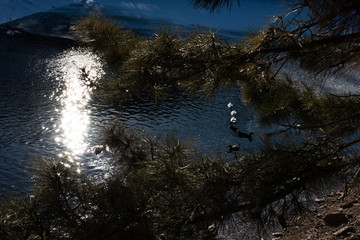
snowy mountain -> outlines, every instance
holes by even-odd
[[[22,0],[0,0],[0,23],[4,23],[13,20],[39,12],[45,11],[76,2],[79,2],[79,0]]]
[[[2,6],[8,9],[8,11],[0,11],[0,21],[6,29],[12,29],[23,30],[35,34],[46,36],[52,36],[66,38],[73,38],[69,32],[69,28],[74,19],[87,15],[91,12],[95,11],[109,17],[119,20],[121,26],[134,30],[136,32],[147,35],[152,34],[153,30],[164,24],[173,24],[191,28],[191,25],[178,18],[170,16],[171,10],[160,7],[155,4],[135,2],[120,2],[109,0],[51,0],[0,0]],[[223,38],[230,40],[235,40],[243,37],[244,31],[229,31],[223,30],[218,33]]]
[[[71,4],[80,4],[93,9],[100,10],[106,7],[113,12],[123,15],[134,17],[156,18],[172,22],[179,25],[188,26],[193,24],[205,26],[217,29],[240,30],[244,30],[250,27],[259,26],[263,25],[267,19],[275,14],[282,11],[279,7],[280,0],[265,1],[261,0],[246,1],[242,2],[239,8],[235,3],[230,12],[225,9],[218,13],[211,13],[207,11],[201,11],[194,9],[188,0],[92,0],[0,0],[0,24],[15,20],[22,17],[37,13],[51,10],[55,10],[61,7]]]

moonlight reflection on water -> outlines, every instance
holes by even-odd
[[[87,140],[89,132],[90,116],[91,111],[88,106],[92,89],[88,87],[89,83],[97,80],[102,77],[104,73],[103,66],[99,57],[88,51],[76,49],[72,49],[64,52],[48,62],[49,75],[57,80],[59,85],[50,97],[58,102],[55,110],[59,115],[58,122],[54,123],[55,134],[54,139],[64,150],[58,157],[65,157],[71,162],[75,163],[78,167],[78,171],[80,171],[80,157],[86,152],[91,150]]]

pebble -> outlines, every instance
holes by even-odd
[[[273,236],[277,238],[279,238],[283,236],[283,233],[279,232],[274,232],[276,233],[272,233]]]
[[[317,198],[317,196],[314,200],[316,203],[321,204],[319,203],[324,203],[325,202],[325,198]]]

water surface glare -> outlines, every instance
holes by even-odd
[[[100,59],[95,55],[88,51],[76,49],[71,49],[65,51],[54,58],[47,61],[48,78],[55,78],[58,84],[56,88],[49,98],[57,102],[54,112],[59,112],[58,120],[54,124],[54,140],[65,150],[57,155],[61,157],[65,157],[79,165],[81,165],[80,159],[83,154],[90,150],[91,146],[89,146],[88,135],[91,110],[88,105],[90,99],[92,88],[89,87],[89,83],[98,81],[104,73]]]

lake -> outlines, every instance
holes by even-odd
[[[94,155],[92,148],[100,142],[99,138],[102,127],[108,123],[119,119],[130,127],[155,135],[173,133],[185,140],[195,140],[195,144],[205,153],[226,154],[228,144],[240,144],[243,148],[254,147],[258,142],[255,114],[242,104],[240,89],[236,86],[218,90],[213,98],[206,100],[181,94],[170,97],[167,101],[156,103],[144,101],[131,103],[122,107],[122,111],[112,106],[106,105],[94,99],[94,91],[81,81],[81,68],[86,68],[91,78],[95,81],[103,77],[106,71],[106,66],[99,57],[82,47],[76,45],[73,41],[66,38],[59,38],[57,34],[63,34],[66,28],[50,28],[51,24],[68,24],[74,13],[70,14],[64,18],[59,17],[59,11],[46,14],[42,13],[11,23],[10,27],[22,27],[27,30],[33,30],[36,35],[20,31],[12,35],[8,33],[9,25],[0,28],[0,187],[1,196],[14,191],[27,191],[32,184],[31,163],[36,158],[64,157],[69,159],[75,163],[79,172],[86,172],[96,179],[101,180],[109,174],[111,168],[107,162],[109,155],[105,154]],[[246,139],[239,138],[228,128],[230,112],[226,105],[230,102],[234,103],[234,108],[238,113],[237,117],[239,129],[245,132],[255,131],[254,141],[250,142]],[[139,32],[144,32],[146,19],[126,18],[131,26]],[[235,39],[242,34],[238,32],[223,32],[224,36]],[[47,28],[41,26],[41,19],[46,18]],[[158,24],[156,19],[151,24]]]

